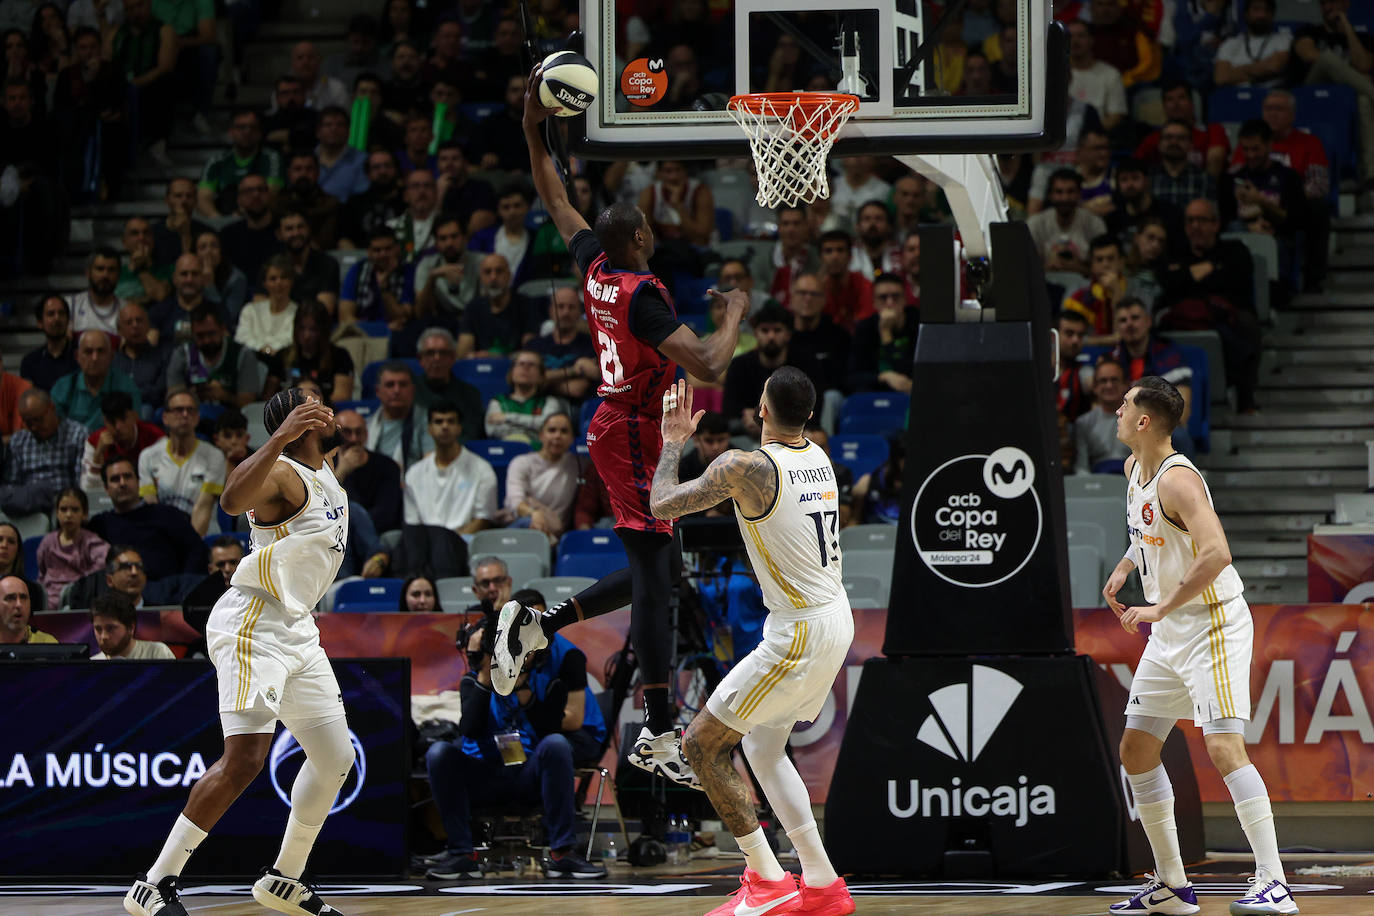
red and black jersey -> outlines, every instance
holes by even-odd
[[[654,274],[610,268],[606,255],[589,230],[576,233],[568,246],[584,270],[583,299],[585,312],[603,378],[596,391],[601,398],[660,417],[663,393],[674,380],[678,366],[656,348],[680,326],[669,291]]]

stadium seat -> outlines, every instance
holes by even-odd
[[[885,596],[890,592],[895,552],[889,548],[882,550],[854,550],[843,553],[843,569],[845,577],[874,577],[881,582],[880,593]]]
[[[242,408],[241,412],[245,417],[249,439],[249,447],[255,449],[264,444],[269,436],[265,425],[264,414],[266,402],[250,402]]]
[[[465,443],[465,447],[479,454],[495,468],[499,470],[504,470],[516,456],[532,451],[529,443],[515,440],[483,439],[474,439]]]
[[[1208,330],[1197,331],[1169,331],[1169,338],[1177,344],[1193,346],[1203,350],[1206,356],[1210,398],[1211,404],[1224,404],[1228,401],[1226,395],[1227,383],[1221,339],[1217,332]]]
[[[394,360],[379,360],[364,366],[361,376],[362,399],[368,399],[375,398],[375,387],[382,366]],[[412,375],[418,378],[423,375],[418,359],[408,358],[400,361],[405,363],[411,367]]]
[[[595,584],[595,579],[582,576],[563,576],[558,576],[535,579],[525,583],[524,587],[538,591],[543,595],[550,606],[571,598],[591,585]]]
[[[231,531],[205,535],[204,540],[207,549],[212,547],[214,542],[227,533],[231,536],[235,537],[240,543],[245,555],[250,551],[251,545],[251,534],[248,532],[241,532]]]
[[[544,558],[542,571],[537,575],[547,575],[550,551],[548,537],[541,532],[529,529],[506,528],[504,529],[489,529],[477,532],[472,537],[469,543],[469,556],[473,558],[493,554],[503,557],[512,553],[530,554]]]
[[[360,320],[354,322],[355,326],[359,328],[366,336],[382,338],[390,336],[390,331],[389,324],[385,321],[380,320],[372,321],[364,321]]]
[[[1067,524],[1067,538],[1069,547],[1080,546],[1089,546],[1095,549],[1102,556],[1106,557],[1106,534],[1101,525],[1092,522],[1074,521]]]
[[[581,406],[579,414],[578,425],[578,439],[585,441],[585,437],[586,431],[597,409],[603,400],[598,397],[593,397],[584,402]]]
[[[907,394],[884,392],[871,392],[851,395],[844,401],[843,416],[876,416],[888,419],[893,428],[904,428],[909,408],[909,398]]]
[[[380,408],[380,400],[373,398],[368,399],[341,401],[334,405],[336,411],[351,410],[355,411],[365,418],[369,417]]]
[[[1066,497],[1071,500],[1080,497],[1099,497],[1117,500],[1121,504],[1123,514],[1128,485],[1124,475],[1110,477],[1078,474],[1063,477]]]
[[[1092,546],[1069,546],[1069,554],[1071,601],[1075,608],[1089,608],[1102,606],[1101,588],[1105,582],[1103,571],[1103,556]]]
[[[735,232],[735,219],[731,210],[724,207],[714,207],[714,221],[719,241],[728,241],[733,239]]]
[[[34,535],[23,539],[24,568],[27,578],[33,581],[38,581],[38,549],[45,535]]]
[[[499,394],[506,393],[509,389],[507,378],[511,360],[503,357],[489,357],[487,358],[473,358],[456,361],[452,372],[455,377],[474,386],[479,390],[484,405]]]
[[[849,468],[855,480],[875,470],[888,460],[889,452],[888,441],[881,435],[869,433],[836,435],[831,441],[831,457],[834,462]]]
[[[6,516],[0,512],[0,520],[8,521],[15,526],[19,533],[21,541],[34,537],[40,537],[50,531],[50,519],[46,513],[35,513],[19,516]]]
[[[706,291],[716,285],[716,279],[712,277],[698,277],[684,273],[679,273],[674,277],[673,284],[674,301],[679,313],[696,314],[707,314],[709,310],[709,298]]]
[[[571,530],[562,536],[557,546],[557,555],[561,558],[564,554],[585,553],[624,554],[624,548],[619,538],[612,530],[606,529]]]
[[[842,580],[852,608],[878,608],[886,606],[889,596],[883,588],[882,582],[878,577],[865,575],[851,576],[846,575]]]
[[[334,613],[361,612],[395,612],[398,608],[404,583],[402,579],[384,578],[350,580],[342,584],[336,592],[334,598]]]
[[[1332,84],[1296,86],[1292,90],[1296,105],[1296,127],[1309,131],[1321,140],[1332,167],[1332,188],[1337,190],[1341,177],[1354,176],[1356,169],[1356,147],[1355,124],[1357,102],[1355,90],[1351,86]]]
[[[467,120],[475,124],[484,120],[505,107],[505,103],[501,101],[475,101],[460,103],[458,107],[460,114]]]
[[[439,603],[445,613],[461,613],[476,602],[472,589],[473,577],[448,577],[439,579],[434,583]]]
[[[512,590],[517,590],[524,587],[528,581],[546,577],[548,573],[547,551],[542,554],[517,552],[503,553],[499,557],[506,563],[511,579]],[[474,559],[477,555],[469,553]]]
[[[1248,119],[1261,117],[1262,99],[1268,90],[1252,87],[1223,87],[1215,90],[1208,96],[1207,111],[1207,121],[1237,126]],[[1230,140],[1235,141],[1234,135]]]
[[[93,516],[101,512],[113,509],[113,503],[107,492],[102,488],[91,488],[84,490],[89,504],[89,516]]]
[[[1081,521],[1089,522],[1099,525],[1104,531],[1106,538],[1106,556],[1117,557],[1123,556],[1128,548],[1125,518],[1125,498],[1077,497],[1066,499],[1067,520],[1070,524]],[[1114,479],[1104,474],[1102,479]]]
[[[875,524],[858,524],[841,530],[839,534],[839,545],[843,555],[852,551],[875,550],[895,551],[897,529],[895,525]]]
[[[569,576],[585,577],[593,579],[598,579],[624,568],[628,565],[628,559],[623,551],[619,553],[573,553],[559,556],[555,569],[556,575],[560,577]]]

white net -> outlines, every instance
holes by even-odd
[[[757,202],[767,208],[811,202],[829,197],[830,192],[827,170],[827,157],[835,139],[846,121],[859,108],[859,97],[841,93],[798,93],[752,94],[733,97],[727,107],[732,117],[745,132],[749,140],[758,178]]]

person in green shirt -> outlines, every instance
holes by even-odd
[[[274,204],[277,191],[284,186],[283,162],[280,153],[263,145],[263,131],[260,116],[252,110],[236,113],[230,127],[231,148],[215,156],[206,163],[198,188],[197,211],[207,219],[220,219],[235,212],[238,183],[249,174],[264,177],[271,196],[268,204]]]
[[[123,372],[112,367],[113,352],[110,338],[104,331],[88,330],[79,337],[76,358],[81,369],[59,379],[53,387],[51,398],[60,415],[84,425],[93,432],[105,425],[99,402],[102,395],[110,392],[119,391],[130,394],[135,412],[141,411],[141,398],[134,380]]]
[[[202,135],[212,133],[203,113],[212,109],[213,98],[221,57],[216,31],[214,0],[152,0],[152,10],[154,17],[171,26],[177,35],[178,52],[175,70],[177,84],[189,88],[194,108],[193,124]]]

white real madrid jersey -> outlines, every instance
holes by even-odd
[[[231,580],[232,585],[241,590],[267,599],[283,607],[290,615],[301,617],[311,612],[335,578],[343,559],[347,544],[347,497],[327,462],[317,471],[281,454],[277,460],[290,466],[303,480],[307,496],[306,503],[295,515],[273,526],[259,526],[250,509],[251,551],[239,565]]]
[[[760,517],[749,519],[736,504],[735,512],[752,566],[763,590],[764,603],[770,611],[784,614],[827,605],[847,598],[842,579],[840,550],[838,544],[838,489],[833,468],[826,453],[808,440],[805,446],[798,447],[772,442],[759,449],[774,465],[778,481],[775,501]]]
[[[1128,487],[1127,519],[1130,536],[1139,554],[1139,570],[1146,600],[1157,603],[1178,584],[1195,558],[1197,550],[1190,533],[1177,525],[1177,516],[1171,520],[1161,508],[1157,490],[1159,481],[1167,469],[1182,466],[1201,476],[1196,467],[1183,455],[1175,453],[1166,458],[1148,482],[1141,483],[1141,468],[1138,462],[1133,467]],[[1233,566],[1227,565],[1212,583],[1194,599],[1193,604],[1217,604],[1238,596],[1243,592],[1243,583]],[[1213,499],[1204,479],[1203,485],[1210,505]]]

